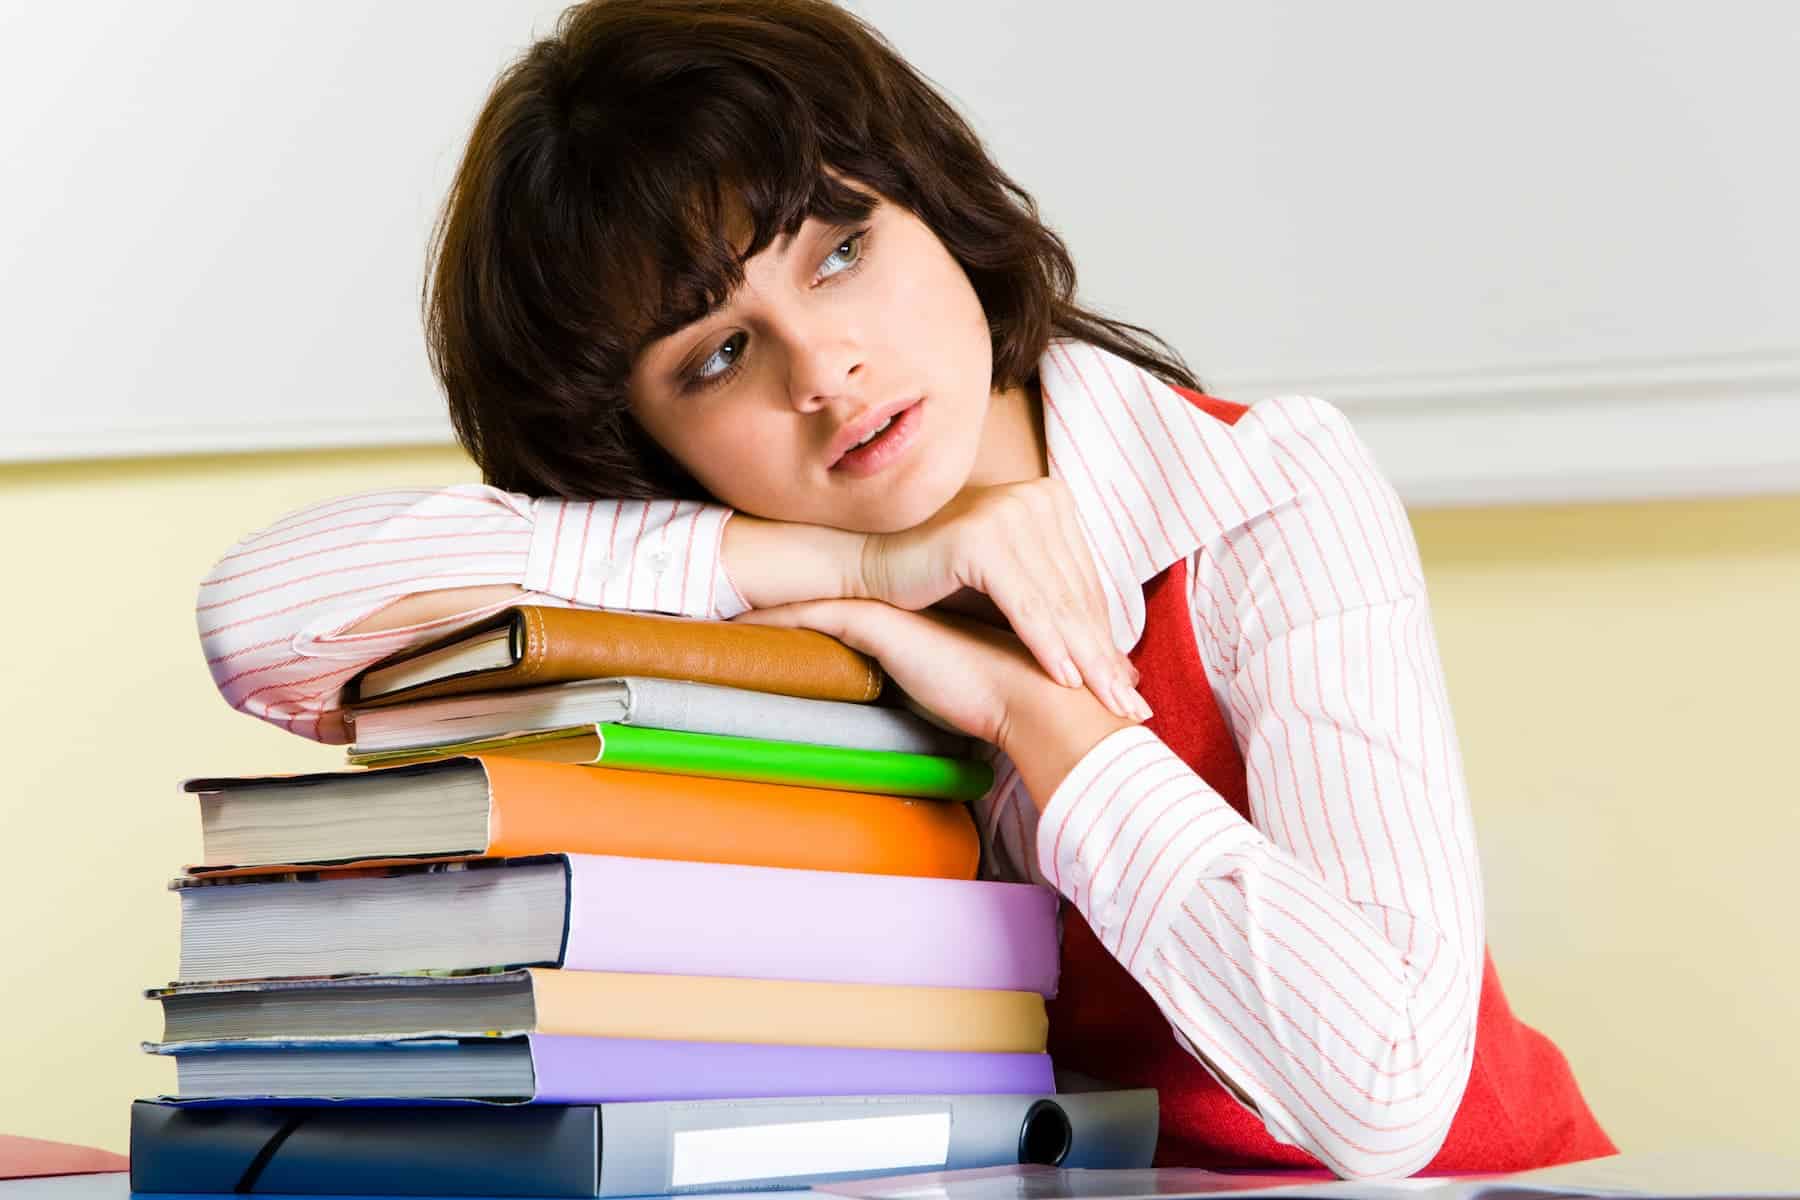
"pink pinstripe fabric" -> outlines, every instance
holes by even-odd
[[[1471,818],[1415,545],[1399,501],[1341,414],[1315,399],[1288,396],[1260,402],[1232,426],[1213,419],[1132,365],[1082,345],[1055,343],[1041,364],[1052,469],[1070,485],[1104,576],[1117,645],[1133,647],[1144,630],[1142,585],[1172,563],[1186,559],[1195,639],[1217,702],[1246,761],[1253,822],[1246,822],[1152,733],[1138,728],[1112,735],[1086,756],[1039,813],[1006,763],[980,815],[992,843],[991,873],[1056,886],[1158,1004],[1180,1041],[1251,1099],[1269,1131],[1347,1176],[1408,1174],[1428,1163],[1450,1128],[1470,1070],[1483,952],[1481,883]]]
[[[1250,1097],[1270,1131],[1347,1175],[1401,1174],[1427,1163],[1449,1127],[1469,1071],[1482,962],[1483,905],[1472,823],[1415,545],[1401,505],[1343,416],[1317,399],[1284,396],[1259,403],[1232,426],[1213,420],[1134,366],[1079,343],[1056,341],[1040,363],[1051,471],[1069,485],[1102,576],[1114,640],[1128,650],[1144,631],[1143,584],[1177,559],[1188,561],[1193,625],[1210,684],[1247,763],[1253,823],[1240,818],[1155,736],[1139,728],[1110,736],[1083,759],[1038,815],[1011,764],[997,755],[997,787],[976,806],[990,874],[1057,886],[1157,1002],[1179,1039]],[[728,617],[744,609],[717,556],[727,509],[684,503],[534,501],[482,486],[343,497],[289,516],[234,546],[200,588],[198,621],[213,676],[233,705],[307,736],[330,738],[336,690],[362,665],[482,613],[379,634],[340,632],[409,592],[503,581],[521,584],[541,602]]]
[[[509,583],[523,587],[532,603],[667,612],[700,617],[730,617],[746,608],[719,564],[719,543],[729,509],[687,501],[592,503],[530,498],[475,484],[433,490],[399,489],[339,498],[294,513],[235,544],[200,585],[196,608],[200,637],[215,683],[232,706],[303,735],[325,741],[342,741],[336,702],[343,683],[369,663],[496,610],[510,600],[438,620],[375,633],[342,632],[406,595],[437,589]]]

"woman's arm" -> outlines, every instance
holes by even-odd
[[[855,594],[857,586],[849,571],[861,550],[864,536],[826,527],[789,525],[731,512],[724,526],[719,555],[724,580],[745,608],[764,608],[804,599]],[[504,584],[428,591],[405,596],[344,629],[345,633],[377,632],[422,623],[451,619],[477,611],[519,603],[527,593],[520,584]],[[734,615],[733,607],[716,604],[712,616],[721,619]]]
[[[827,570],[837,531],[791,532],[781,547],[766,547],[754,534],[726,543],[729,509],[687,501],[585,503],[537,500],[479,485],[379,491],[333,499],[288,515],[233,545],[201,583],[196,606],[200,640],[215,682],[232,706],[308,737],[335,742],[346,740],[335,701],[344,681],[375,660],[519,601],[665,612],[698,617],[730,617],[750,603],[737,589],[779,595],[784,587],[839,588],[842,574]],[[726,557],[735,556],[740,576],[727,574]]]
[[[1460,1103],[1470,1067],[1483,962],[1483,901],[1470,812],[1415,546],[1399,502],[1341,415],[1314,400],[1267,401],[1250,412],[1273,448],[1269,463],[1297,498],[1204,546],[1193,562],[1191,602],[1197,643],[1246,764],[1253,824],[1244,820],[1164,743],[1144,728],[1112,732],[1099,741],[1067,719],[1066,705],[1042,690],[1038,713],[1021,707],[1005,749],[1013,764],[983,814],[1004,855],[1061,890],[1157,1003],[1181,1041],[1254,1106],[1270,1130],[1347,1176],[1410,1174],[1434,1156]]]
[[[318,741],[346,741],[336,702],[343,683],[372,662],[520,601],[718,618],[799,601],[839,597],[875,597],[908,608],[967,603],[966,588],[990,595],[1001,616],[1022,627],[1041,665],[1075,688],[1087,682],[1120,713],[1133,702],[1134,672],[1106,637],[1106,610],[1085,551],[1059,486],[1046,480],[970,492],[917,528],[883,536],[759,519],[695,501],[540,501],[480,485],[369,493],[332,500],[290,515],[233,546],[201,584],[197,612],[201,640],[216,683],[232,706]],[[1046,515],[1057,524],[1058,537],[1024,538],[1017,528]]]

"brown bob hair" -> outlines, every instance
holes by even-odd
[[[970,279],[992,330],[994,389],[1028,383],[1051,336],[1069,336],[1103,347],[1178,385],[1198,386],[1177,353],[1147,331],[1076,306],[1074,265],[1063,242],[1039,220],[1034,200],[995,165],[965,121],[874,29],[828,0],[589,0],[563,12],[555,28],[502,73],[477,119],[433,235],[423,302],[428,351],[459,439],[492,485],[514,491],[571,498],[711,498],[637,424],[627,405],[626,380],[642,347],[706,315],[741,282],[743,264],[780,235],[793,235],[809,216],[847,224],[869,214],[871,190],[913,212],[936,234]]]

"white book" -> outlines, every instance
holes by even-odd
[[[970,753],[970,739],[943,730],[906,711],[874,705],[799,698],[687,681],[644,677],[619,677],[348,710],[354,755],[454,745],[468,741],[606,722],[678,731],[852,748],[965,757]]]

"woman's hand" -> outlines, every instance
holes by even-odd
[[[1085,685],[1117,716],[1131,718],[1148,711],[1135,689],[1137,671],[1112,642],[1110,622],[1099,579],[1066,486],[1059,480],[1046,478],[964,491],[927,521],[897,533],[867,535],[862,545],[855,595],[914,611],[939,604],[966,588],[986,595],[1048,676],[1073,689]]]
[[[910,612],[879,601],[853,599],[808,601],[746,612],[735,619],[739,622],[814,629],[879,660],[891,679],[925,715],[941,724],[1000,747],[1016,765],[1030,795],[1041,807],[1080,758],[1106,735],[1136,722],[1109,713],[1086,688],[1061,688],[1045,675],[1019,638],[1006,630],[940,612]]]

